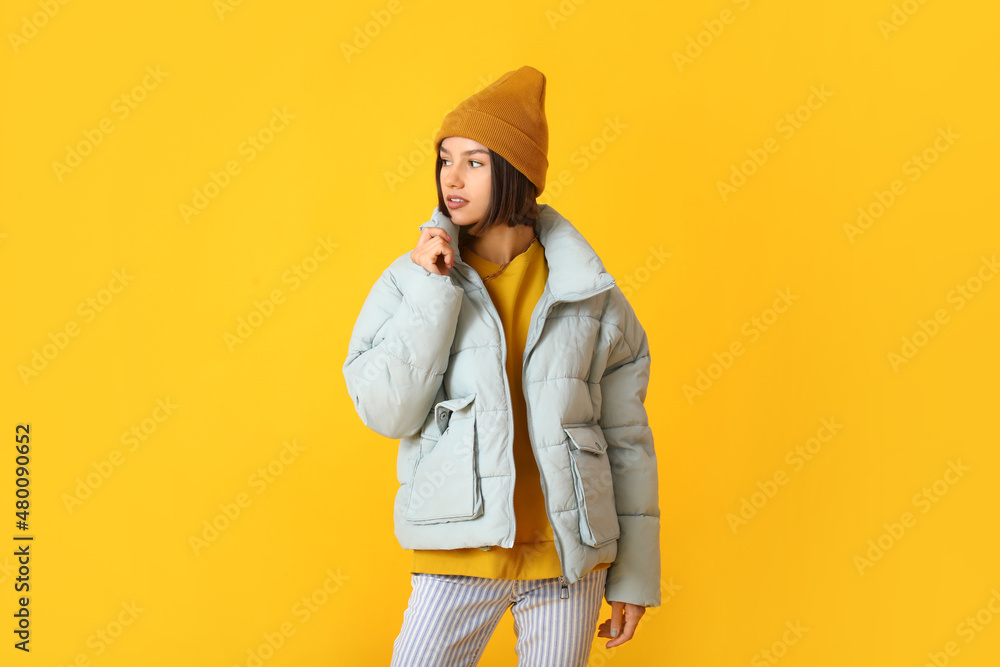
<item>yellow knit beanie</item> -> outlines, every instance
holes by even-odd
[[[536,198],[544,190],[547,166],[548,130],[544,107],[546,80],[544,74],[530,66],[524,66],[502,76],[482,90],[463,101],[445,117],[435,139],[435,149],[440,151],[440,142],[447,137],[456,136],[472,139],[486,146],[504,158],[536,186]]]

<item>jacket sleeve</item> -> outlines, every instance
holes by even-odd
[[[658,484],[657,463],[652,434],[644,404],[648,386],[651,360],[647,337],[634,312],[619,288],[612,289],[610,307],[619,314],[617,331],[601,381],[602,408],[599,423],[605,435],[620,529],[616,559],[609,568],[605,592],[606,601],[627,602],[647,607],[660,605],[660,569]]]
[[[367,296],[353,330],[343,371],[348,391],[363,423],[372,430],[388,438],[398,439],[420,430],[431,408],[448,366],[464,290],[453,283],[448,276],[433,274],[405,257],[398,260],[383,272]]]

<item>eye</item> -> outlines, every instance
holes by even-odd
[[[450,164],[450,160],[446,159],[448,158],[441,157],[441,159],[443,162],[443,166],[447,166]]]
[[[470,164],[481,166],[483,166],[483,163],[479,161],[474,160],[470,160]]]

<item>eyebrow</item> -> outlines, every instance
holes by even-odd
[[[488,154],[488,151],[483,149],[472,149],[464,152],[460,154],[464,156],[480,153]],[[448,153],[450,152],[442,146],[440,149],[441,152]]]

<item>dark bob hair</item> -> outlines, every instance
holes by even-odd
[[[536,200],[537,188],[525,175],[514,167],[504,158],[490,149],[491,193],[485,214],[480,221],[470,226],[460,227],[460,237],[464,238],[466,233],[479,236],[496,225],[506,223],[508,227],[523,225],[534,226],[538,216],[538,209]],[[440,183],[440,173],[443,165],[439,143],[435,169],[435,177],[439,210],[450,218],[450,211],[445,202]]]

